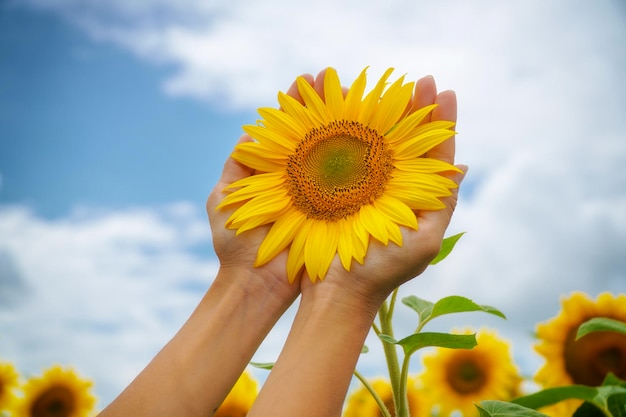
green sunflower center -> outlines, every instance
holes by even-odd
[[[30,415],[34,417],[68,417],[74,412],[74,395],[67,387],[55,386],[45,391],[33,402]]]
[[[364,205],[370,204],[382,194],[393,169],[392,152],[386,145],[384,138],[376,131],[354,121],[338,120],[310,131],[289,158],[287,165],[288,187],[296,207],[310,218],[333,221],[338,220],[356,212]]]
[[[460,394],[468,394],[480,391],[484,386],[486,382],[486,375],[484,371],[475,360],[468,359],[451,365],[446,376],[450,387],[456,392]]]

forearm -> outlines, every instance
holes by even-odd
[[[349,302],[339,292],[325,291],[318,291],[314,289],[303,296],[289,336],[282,352],[264,386],[248,417],[284,416],[315,417],[331,417],[340,415],[347,390],[364,343],[378,308]],[[325,281],[314,285],[325,286]]]
[[[196,416],[210,416],[221,403],[271,328],[293,300],[273,293],[271,288],[257,276],[253,277],[232,276],[233,271],[225,272],[221,270],[212,285],[188,320],[179,331],[117,399],[102,412],[100,416],[153,416],[157,415]],[[234,280],[248,281],[250,285],[231,285]]]

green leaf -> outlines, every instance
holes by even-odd
[[[362,349],[361,350],[361,354],[364,354],[369,352],[369,349],[367,345],[363,345]]]
[[[430,319],[446,314],[466,312],[480,311],[495,315],[505,319],[507,317],[501,312],[493,307],[485,305],[479,305],[467,298],[460,296],[448,296],[436,302],[432,308]]]
[[[586,335],[593,332],[604,331],[618,332],[619,333],[626,334],[626,323],[616,320],[608,318],[597,317],[589,320],[585,322],[579,326],[577,334],[576,339],[577,340]]]
[[[593,403],[603,408],[608,408],[608,402],[609,398],[618,395],[622,395],[626,394],[626,388],[620,386],[609,385],[605,386],[597,387],[598,393],[593,399]]]
[[[417,312],[419,316],[420,323],[424,322],[430,317],[434,304],[431,302],[420,298],[416,296],[412,295],[402,299],[402,303]]]
[[[598,394],[598,389],[596,388],[582,385],[572,385],[567,386],[548,388],[540,391],[523,397],[516,398],[512,402],[529,408],[536,409],[568,399],[579,399],[591,402]]]
[[[274,367],[274,363],[272,362],[263,363],[255,362],[250,362],[250,365],[257,368],[262,369],[270,370]]]
[[[517,404],[506,402],[489,400],[491,401],[482,401],[478,404],[475,405],[479,412],[481,417],[514,417],[518,416],[522,417],[548,417],[547,415],[531,409],[522,406]]]
[[[422,348],[430,346],[459,349],[471,349],[477,345],[475,334],[471,334],[467,335],[463,334],[456,334],[429,332],[424,332],[422,333],[417,333],[395,342],[402,347],[406,355],[409,355]]]
[[[443,260],[451,253],[459,239],[461,238],[464,232],[443,239],[440,251],[434,259],[430,263],[430,265],[435,265]]]

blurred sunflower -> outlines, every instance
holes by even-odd
[[[613,295],[607,292],[600,294],[595,301],[583,292],[574,292],[569,297],[561,299],[561,310],[557,316],[546,322],[538,325],[536,330],[539,341],[535,349],[546,361],[535,376],[535,380],[545,388],[574,384],[600,386],[607,374],[611,372],[622,379],[626,379],[626,335],[610,332],[595,332],[575,341],[575,337],[579,326],[590,318],[604,317],[626,322],[626,294]],[[553,415],[569,415],[580,405],[581,401],[571,400],[541,411]]]
[[[510,344],[498,337],[496,333],[488,330],[480,330],[476,336],[478,345],[471,350],[438,348],[423,357],[424,369],[421,380],[432,406],[438,410],[440,416],[448,416],[456,410],[460,411],[464,417],[479,415],[473,403],[483,400],[500,400],[507,401],[518,395],[522,379],[519,374],[510,352]],[[464,334],[472,334],[467,329]]]
[[[12,363],[4,362],[0,362],[0,411],[7,409],[8,404],[12,401],[14,393],[14,389],[17,388],[19,375],[16,369]]]
[[[342,417],[382,417],[383,415],[379,407],[369,391],[365,387],[361,387],[350,394],[347,400],[346,406]],[[416,417],[429,416],[430,414],[425,400],[418,386],[416,378],[408,378],[407,391],[410,415]],[[380,378],[370,382],[372,386],[390,412],[391,416],[395,416],[395,407],[393,399],[392,388],[388,380]]]
[[[225,225],[239,233],[264,225],[272,225],[258,250],[255,266],[263,265],[289,246],[287,273],[291,282],[304,267],[311,280],[323,279],[336,253],[344,267],[348,271],[353,259],[362,264],[368,247],[370,236],[386,245],[391,242],[402,246],[401,225],[416,230],[418,225],[414,210],[438,210],[444,207],[439,197],[449,196],[456,183],[438,174],[447,171],[460,171],[452,165],[426,156],[429,150],[453,136],[454,123],[449,121],[426,122],[435,105],[410,109],[414,83],[404,83],[404,76],[385,88],[392,69],[388,69],[365,98],[366,74],[364,69],[344,96],[338,76],[334,69],[328,67],[324,79],[324,93],[322,98],[302,76],[297,79],[297,86],[304,104],[280,91],[278,99],[281,109],[262,108],[258,111],[263,120],[242,129],[256,141],[239,143],[231,155],[235,160],[253,169],[256,174],[228,185],[227,190],[232,191],[219,206],[239,205]]]
[[[72,369],[65,369],[57,365],[46,370],[41,377],[32,377],[22,386],[23,396],[15,402],[12,417],[84,417],[93,413],[96,399],[90,392],[93,382],[81,379]]]
[[[214,415],[214,417],[245,417],[249,411],[258,394],[258,383],[249,372],[244,372],[240,377]]]

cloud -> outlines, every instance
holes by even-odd
[[[0,320],[1,356],[5,359],[14,360],[23,372],[31,374],[56,363],[76,366],[80,373],[95,380],[99,395],[108,402],[138,373],[187,318],[214,277],[217,266],[210,244],[210,230],[205,217],[192,205],[179,203],[158,209],[138,208],[112,212],[82,208],[64,219],[44,220],[23,206],[0,206],[0,264],[2,296],[0,300]],[[7,300],[7,289],[26,288],[29,294]]]

